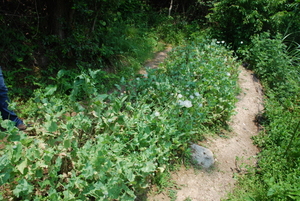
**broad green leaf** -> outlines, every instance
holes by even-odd
[[[1,123],[1,127],[2,127],[8,130],[13,130],[11,129],[15,127],[15,123],[13,121],[7,120],[3,120]]]
[[[13,191],[13,194],[18,197],[22,194],[27,195],[29,195],[33,190],[33,186],[28,183],[26,179],[23,179],[19,181],[19,183]]]
[[[0,157],[0,170],[4,169],[10,162],[8,158],[8,156],[9,155],[5,154],[4,155]]]
[[[22,148],[22,144],[20,143],[18,143],[15,148],[14,151],[13,158],[14,156],[14,162],[18,162],[19,160],[22,156],[23,152]]]
[[[10,162],[8,158],[7,154],[6,154],[0,157],[0,186],[4,184],[10,177],[10,172],[11,172],[13,167],[11,167]]]
[[[46,129],[50,132],[55,132],[58,128],[58,126],[56,122],[52,121],[51,122],[47,122],[45,125]]]
[[[16,60],[18,62],[22,62],[23,60],[23,58],[21,57],[17,57]]]
[[[66,148],[66,149],[71,147],[71,139],[67,139],[65,140],[64,141],[64,148]]]
[[[27,166],[27,162],[28,162],[26,158],[24,159],[26,160],[24,160],[18,165],[16,167],[21,173],[22,175],[24,172],[24,170]]]
[[[129,182],[133,182],[135,178],[135,176],[132,170],[130,169],[126,169],[124,170],[125,172],[124,173]]]
[[[4,184],[10,179],[11,175],[10,176],[11,171],[6,171],[2,173],[0,173],[0,186]]]
[[[101,25],[106,26],[106,22],[101,20],[100,19],[100,24],[103,24]]]
[[[45,188],[47,186],[51,186],[51,182],[48,180],[44,180],[46,181],[39,182],[39,184],[41,188]]]
[[[83,168],[82,175],[83,177],[87,179],[91,179],[91,178],[93,175],[95,170],[93,169],[92,165],[88,164],[87,165],[84,169]]]
[[[96,96],[98,97],[96,98],[103,100],[107,98],[109,96],[106,94],[100,94]]]
[[[46,93],[45,91],[45,96],[49,96],[53,95],[56,90],[57,90],[57,86],[55,85],[56,86],[51,85],[45,88]]]
[[[59,193],[57,192],[55,187],[50,187],[50,188],[47,193],[48,193],[48,196],[49,200],[59,200]]]
[[[148,172],[146,173],[154,172],[156,168],[156,167],[153,162],[147,162],[145,166],[142,168],[140,169],[144,172]]]
[[[272,196],[276,193],[276,189],[272,188],[270,188],[267,193],[267,196]]]
[[[65,190],[63,193],[65,201],[66,200],[72,200],[76,198],[74,193],[73,192],[69,190]]]
[[[58,79],[62,77],[67,73],[68,73],[68,71],[63,69],[61,70],[59,70],[57,74],[57,77]]]

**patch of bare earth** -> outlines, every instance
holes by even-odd
[[[162,63],[165,59],[167,57],[168,51],[169,53],[172,49],[172,47],[171,46],[167,46],[165,50],[160,52],[157,52],[154,57],[154,58],[150,60],[145,63],[143,68],[139,71],[139,75],[140,74],[144,75],[147,74],[146,69],[149,68],[158,68],[160,63]]]
[[[236,115],[232,116],[232,121],[229,123],[232,129],[226,138],[222,137],[207,137],[200,145],[207,147],[214,153],[215,159],[215,166],[211,171],[197,170],[192,168],[188,169],[182,167],[177,171],[172,173],[172,179],[176,183],[178,188],[176,189],[177,195],[173,196],[173,200],[182,201],[186,200],[201,201],[218,201],[227,196],[228,192],[232,191],[236,182],[233,174],[242,174],[246,172],[245,165],[255,165],[256,162],[255,157],[259,150],[253,143],[251,137],[257,135],[259,130],[255,122],[256,117],[263,109],[263,97],[261,85],[252,72],[240,66],[239,83],[241,92],[238,98],[239,100],[236,105]],[[172,200],[167,191],[156,195],[155,192],[151,192],[147,199],[150,201]]]

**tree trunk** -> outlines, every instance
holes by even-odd
[[[168,14],[169,18],[171,16],[171,12],[173,5],[173,0],[171,0],[169,10],[169,16]]]
[[[48,11],[49,16],[48,21],[48,26],[50,33],[57,36],[61,39],[65,39],[67,34],[67,29],[71,24],[72,12],[71,8],[72,4],[72,0],[47,0],[46,3]]]

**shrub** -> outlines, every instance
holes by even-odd
[[[275,36],[277,37],[272,38],[269,33],[263,33],[253,37],[251,45],[240,51],[242,55],[244,55],[245,60],[250,63],[250,68],[252,68],[262,80],[267,88],[274,92],[271,94],[275,95],[283,104],[287,99],[293,98],[299,90],[300,79],[294,76],[300,72],[297,66],[292,65],[292,59],[287,51],[287,48],[284,44],[283,37],[280,35]]]
[[[241,40],[246,44],[250,44],[251,37],[257,34],[264,32],[269,31],[273,34],[279,33],[283,34],[290,33],[297,33],[300,21],[298,20],[299,10],[299,2],[282,0],[278,1],[260,0],[223,0],[219,1],[216,1],[212,10],[213,12],[207,15],[211,28],[212,37],[225,41],[232,46],[235,51],[241,46]],[[294,34],[294,40],[299,42],[298,34]]]

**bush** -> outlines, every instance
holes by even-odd
[[[249,62],[250,66],[257,74],[261,78],[268,90],[272,91],[275,96],[283,103],[287,100],[293,99],[295,95],[299,92],[300,80],[296,75],[300,72],[297,65],[294,66],[293,63],[294,58],[290,57],[283,39],[282,35],[277,35],[276,37],[272,38],[268,32],[252,37],[251,45],[247,46],[242,50],[240,50],[241,55],[243,55],[246,62]]]
[[[19,2],[3,1],[3,11],[0,17],[0,21],[4,24],[4,28],[0,32],[0,36],[5,40],[1,40],[0,54],[1,52],[0,63],[4,70],[6,78],[12,89],[11,93],[18,93],[24,97],[32,95],[33,90],[44,85],[53,84],[52,80],[60,70],[71,71],[75,77],[88,69],[101,70],[103,80],[108,80],[107,77],[114,77],[130,76],[135,73],[142,63],[146,60],[152,57],[153,52],[161,48],[160,39],[152,28],[156,26],[160,16],[152,14],[150,6],[140,1],[134,1],[126,2],[121,0],[107,1],[106,0],[90,1],[75,0],[71,2],[60,2],[54,5],[47,2],[39,2],[23,1]],[[106,87],[111,87],[117,79],[112,79]]]
[[[211,25],[211,36],[221,41],[223,40],[232,46],[235,51],[241,46],[241,40],[245,44],[250,44],[251,37],[257,34],[264,32],[269,31],[273,34],[279,33],[283,34],[290,33],[294,33],[294,40],[299,42],[300,39],[296,33],[300,30],[298,29],[300,21],[298,17],[299,13],[299,1],[290,1],[282,0],[278,1],[262,0],[223,0],[219,1],[216,1],[212,10],[213,12],[207,16]]]

